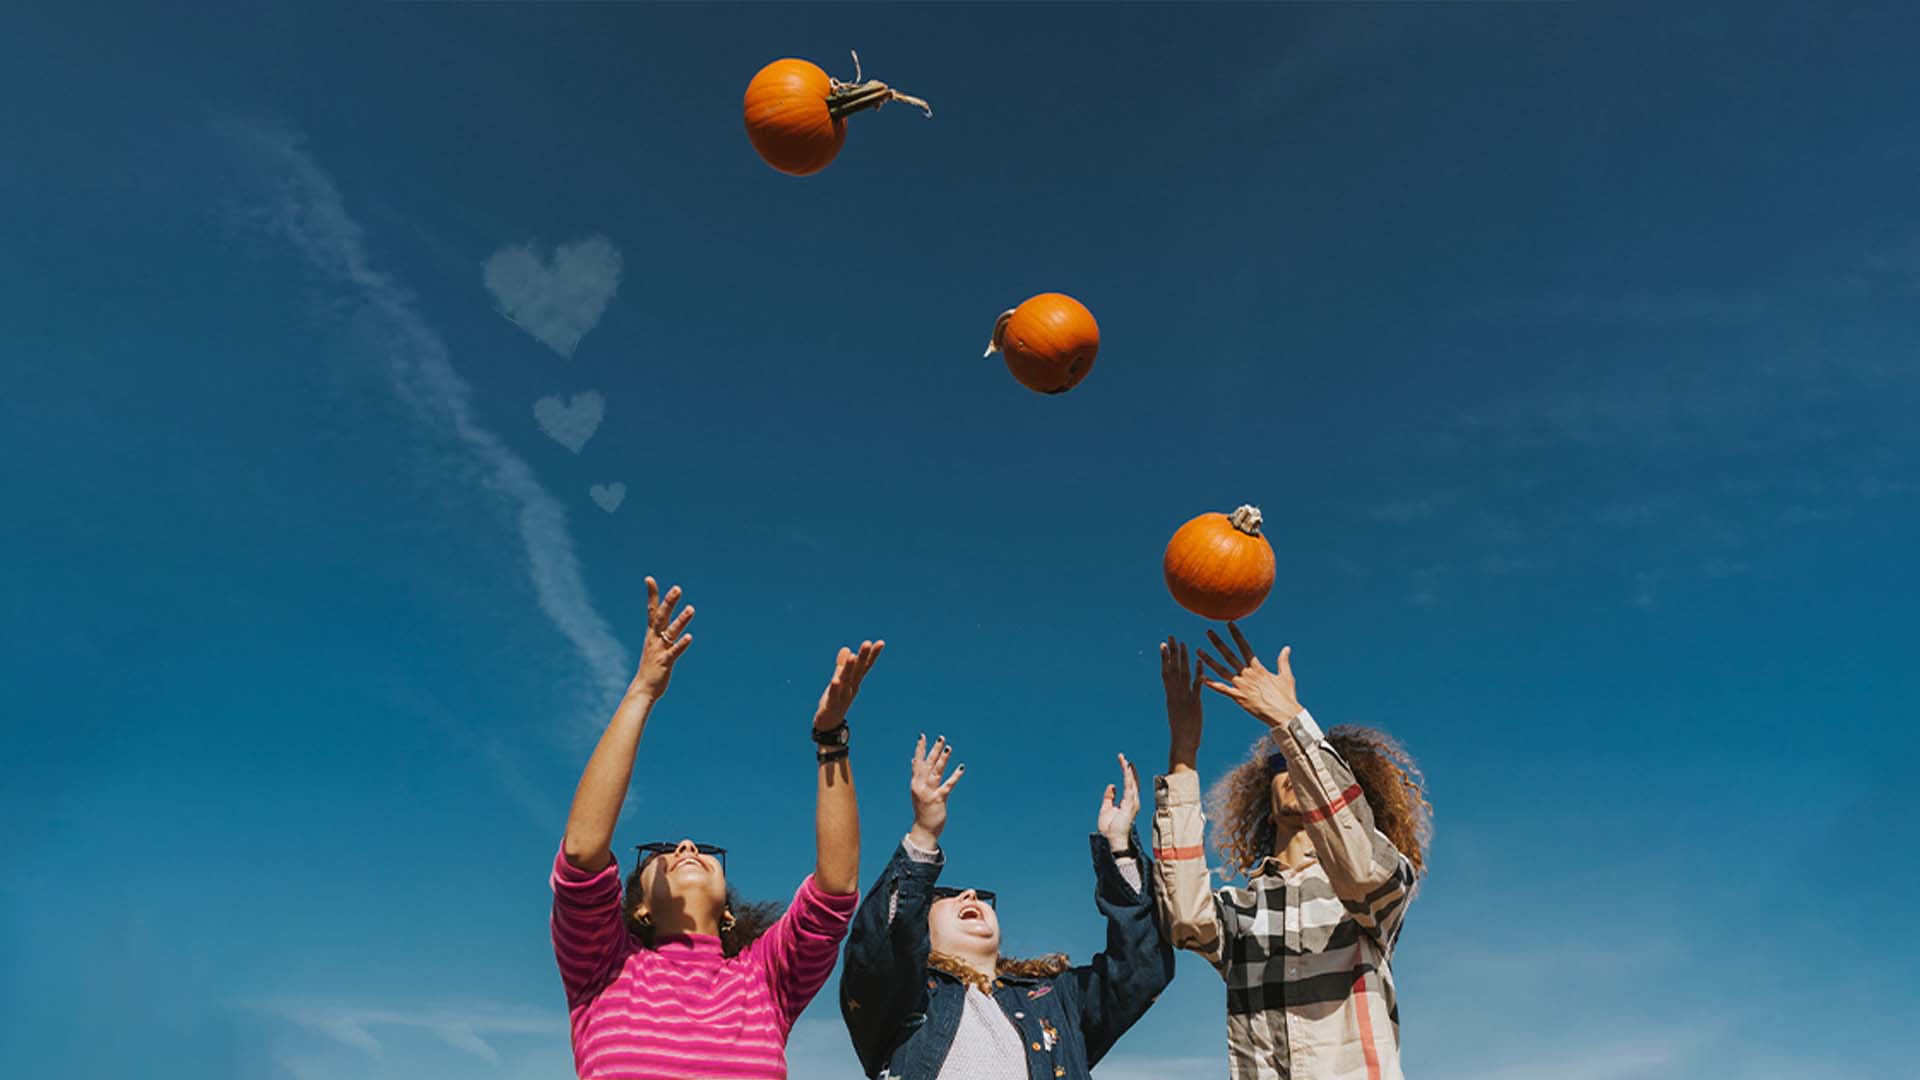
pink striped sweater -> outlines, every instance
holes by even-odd
[[[657,939],[655,949],[643,948],[626,930],[621,909],[621,877],[616,863],[590,875],[573,867],[557,855],[551,879],[554,896],[551,925],[555,954],[568,998],[576,1072],[587,1080],[784,1080],[787,1074],[784,1046],[793,1023],[829,977],[859,897],[828,894],[808,875],[788,909],[765,935],[735,958],[724,958],[717,936],[690,935]]]

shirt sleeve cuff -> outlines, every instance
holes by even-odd
[[[1155,776],[1155,788],[1156,804],[1163,806],[1196,804],[1200,802],[1200,786],[1197,772],[1190,770],[1182,770],[1170,774]]]
[[[829,892],[819,885],[814,875],[809,874],[803,881],[795,896],[795,905],[826,913],[839,922],[844,923],[850,920],[860,900],[860,894],[856,891],[845,894],[837,894]]]
[[[1309,750],[1323,742],[1325,737],[1310,712],[1303,707],[1289,724],[1289,731],[1302,749]]]
[[[607,866],[598,871],[591,872],[575,867],[566,859],[564,846],[556,855],[550,883],[556,894],[569,898],[598,898],[599,894],[610,889],[617,894],[620,886],[620,873],[617,858],[610,858]]]
[[[922,848],[913,842],[909,834],[902,842],[902,848],[907,854],[909,858],[916,862],[938,864],[944,863],[944,852],[937,848],[930,850]]]

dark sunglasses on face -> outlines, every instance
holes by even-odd
[[[643,866],[653,858],[659,855],[672,853],[680,848],[681,844],[677,842],[656,842],[636,845],[639,861],[638,865]],[[693,845],[697,853],[715,858],[719,863],[724,874],[726,864],[726,848],[700,842]]]
[[[936,901],[958,897],[968,890],[956,888],[936,886],[932,891],[933,897]],[[975,897],[981,902],[997,911],[996,898],[996,892],[984,890],[972,890]]]
[[[1288,764],[1284,753],[1276,751],[1270,754],[1267,759],[1267,768],[1270,775],[1276,775],[1288,771]]]

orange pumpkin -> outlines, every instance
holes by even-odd
[[[877,81],[860,82],[856,53],[856,81],[844,84],[807,60],[779,59],[763,67],[749,82],[742,107],[749,139],[756,151],[772,168],[791,175],[809,175],[824,169],[837,155],[846,140],[845,116],[898,99],[921,107],[931,117],[931,109],[924,101],[904,95]]]
[[[1165,580],[1174,599],[1183,607],[1207,619],[1222,621],[1243,618],[1257,609],[1266,598],[1274,581],[1275,561],[1270,542],[1260,534],[1261,514],[1256,507],[1242,506],[1230,514],[1204,513],[1178,528],[1168,544],[1163,561]]]
[[[1002,351],[1008,370],[1019,383],[1042,394],[1060,394],[1075,387],[1091,370],[1099,347],[1099,328],[1091,312],[1076,299],[1059,293],[1043,293],[1002,314],[996,322],[987,354]]]

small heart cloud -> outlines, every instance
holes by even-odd
[[[559,396],[549,396],[539,399],[534,406],[534,416],[541,429],[554,440],[577,454],[596,431],[604,416],[605,400],[599,392],[591,390],[573,396],[565,403]]]
[[[590,489],[590,495],[594,502],[607,513],[612,513],[623,503],[626,492],[626,487],[623,481],[605,485],[593,485]]]
[[[560,355],[571,356],[584,336],[597,324],[620,284],[622,262],[619,250],[606,237],[596,234],[574,243],[557,246],[549,263],[531,244],[501,246],[484,262],[484,282],[499,312]]]

